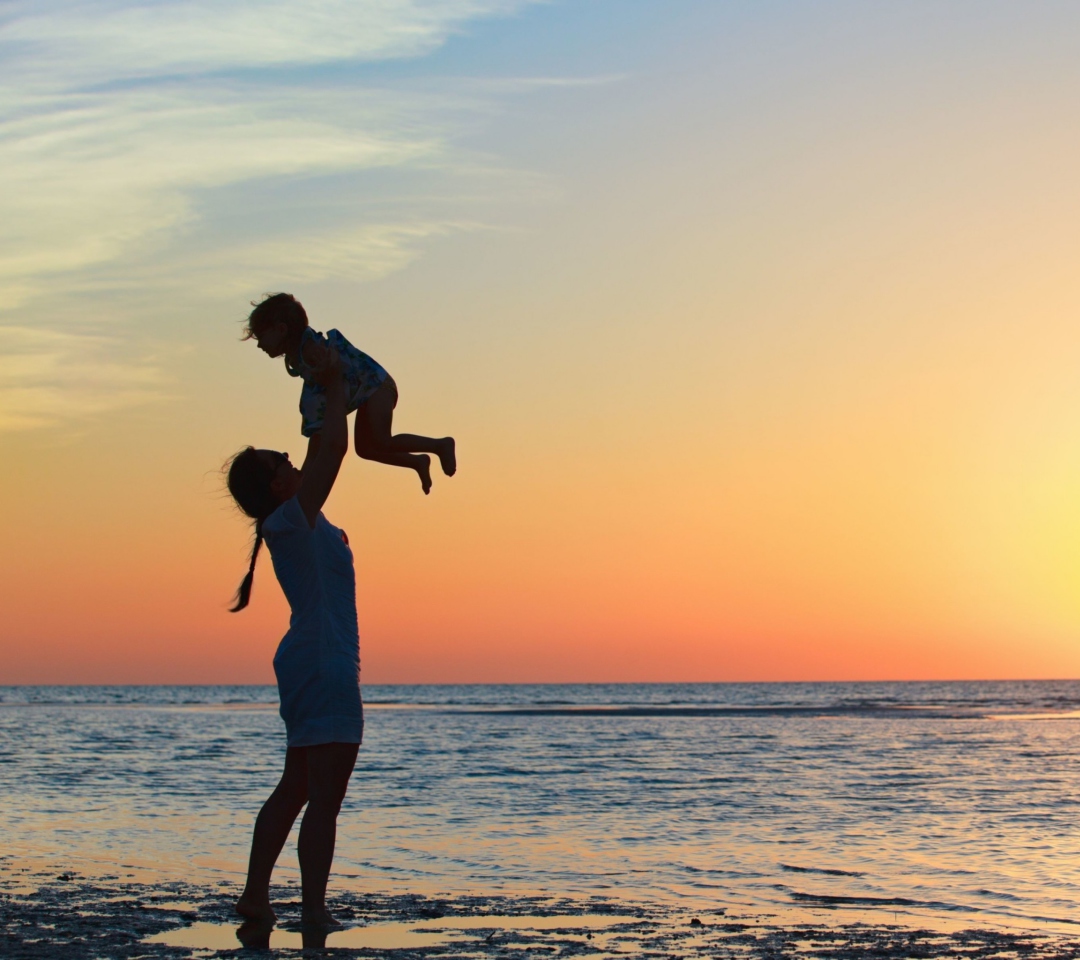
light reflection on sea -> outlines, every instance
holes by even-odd
[[[1080,682],[1036,683],[669,685],[370,687],[366,740],[341,820],[336,868],[339,884],[387,892],[596,894],[681,904],[690,909],[844,910],[933,915],[962,922],[1080,922],[1080,718]],[[283,732],[271,687],[0,687],[0,828],[6,843],[0,870],[16,863],[46,864],[92,876],[172,877],[233,884],[242,879],[253,816],[281,770]],[[287,847],[278,878],[296,879],[295,842]]]

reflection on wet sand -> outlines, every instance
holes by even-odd
[[[483,914],[477,915],[376,922],[368,925],[329,929],[322,927],[279,928],[256,921],[247,921],[236,928],[234,924],[201,922],[164,932],[146,939],[146,943],[203,950],[222,950],[234,948],[237,939],[246,948],[343,948],[377,950],[422,949],[456,944],[505,942],[505,933],[524,931],[556,931],[567,937],[582,941],[595,939],[592,932],[640,922],[640,918],[632,915],[558,915],[552,916]]]
[[[172,931],[149,938],[146,942],[155,942],[170,945],[180,945],[214,949],[218,948],[218,944],[205,942],[210,939],[209,933],[217,933],[216,929],[210,932],[203,929],[207,927],[215,928],[219,925],[197,923],[192,926],[178,931]],[[274,926],[259,920],[250,920],[241,924],[235,931],[235,938],[247,949],[270,949],[270,939]],[[188,934],[188,942],[184,944],[176,944],[172,938],[178,933]],[[324,944],[314,944],[311,946],[322,947]]]
[[[197,923],[189,927],[148,938],[147,943],[155,942],[173,946],[183,946],[201,949],[229,949],[233,944],[227,934],[233,933],[244,949],[296,948],[305,949],[324,949],[327,945],[328,928],[305,926],[298,932],[286,930],[276,930],[275,926],[259,920],[247,920],[233,931],[230,925],[221,924]]]

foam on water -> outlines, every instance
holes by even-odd
[[[1080,924],[1080,718],[1080,682],[1005,683],[461,686],[368,687],[367,737],[341,819],[335,883],[388,892],[597,894],[713,909],[723,906],[785,910],[807,907],[935,916],[973,922]],[[48,863],[86,875],[171,876],[214,883],[241,881],[253,818],[280,771],[284,739],[273,687],[0,687],[0,825],[9,863]],[[278,876],[295,879],[295,842],[289,843]]]

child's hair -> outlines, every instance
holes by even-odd
[[[258,455],[255,449],[249,446],[234,456],[229,464],[227,479],[228,490],[239,507],[245,514],[255,520],[255,539],[251,555],[249,569],[237,592],[231,612],[237,612],[248,606],[256,562],[263,540],[262,524],[277,507],[278,503],[270,488],[275,473]]]
[[[257,303],[252,300],[253,309],[248,317],[243,339],[249,339],[255,336],[256,332],[270,323],[281,322],[285,324],[290,334],[302,333],[309,325],[308,318],[302,304],[291,294],[282,292],[273,294],[267,294],[263,300]],[[286,356],[284,360],[286,368],[291,376],[300,376],[299,371],[294,369]]]

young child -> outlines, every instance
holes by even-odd
[[[391,434],[393,412],[398,399],[397,387],[393,379],[378,363],[352,345],[339,331],[332,329],[324,336],[311,329],[304,308],[290,293],[276,293],[253,305],[246,327],[245,339],[254,339],[259,347],[271,357],[283,357],[289,375],[303,379],[300,403],[303,436],[310,438],[302,472],[317,451],[325,410],[325,389],[316,382],[313,371],[322,364],[329,348],[337,351],[346,385],[348,412],[357,411],[354,429],[354,446],[357,454],[366,459],[413,469],[418,473],[425,495],[432,485],[428,452],[437,456],[444,474],[451,477],[456,471],[455,440],[451,437],[436,439],[410,434]]]

